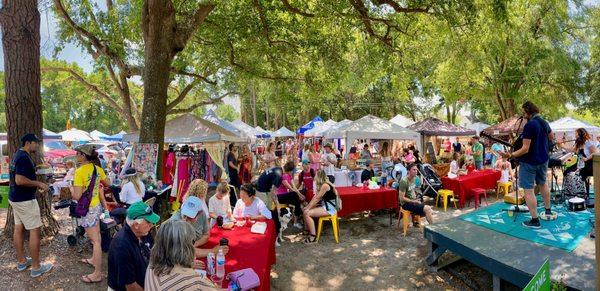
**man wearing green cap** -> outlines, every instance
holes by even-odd
[[[108,255],[108,283],[109,289],[116,290],[144,290],[145,273],[148,266],[152,241],[149,232],[160,219],[160,217],[152,211],[152,207],[148,205],[144,202],[140,201],[133,204],[127,209],[126,224],[116,235],[112,240]]]

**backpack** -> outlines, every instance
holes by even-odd
[[[94,165],[92,166],[94,167],[91,179],[87,189],[83,192],[80,198],[77,202],[77,204],[75,208],[75,214],[80,217],[82,217],[86,216],[89,210],[89,206],[92,198],[95,185],[97,177],[97,173],[96,166]]]

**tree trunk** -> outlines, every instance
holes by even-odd
[[[257,122],[256,105],[256,92],[254,86],[252,86],[251,91],[251,96],[252,100],[251,105],[253,120],[253,127],[255,127],[257,126]]]
[[[21,0],[17,1],[3,1],[3,6],[0,12],[0,23],[2,30],[2,41],[4,57],[5,84],[5,103],[9,160],[20,146],[20,139],[24,134],[33,133],[42,138],[42,105],[40,91],[40,17],[37,0]],[[43,238],[55,235],[59,229],[58,224],[52,215],[46,195],[40,194],[38,198],[43,225],[41,231]],[[4,231],[5,237],[9,238],[13,236],[14,220],[10,206]],[[35,163],[40,164],[43,158],[43,147],[33,158]]]
[[[268,100],[265,95],[265,115],[266,117],[265,130],[269,130],[270,123],[269,116]]]

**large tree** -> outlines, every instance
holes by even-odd
[[[4,72],[5,106],[8,141],[9,159],[20,146],[20,137],[28,133],[34,133],[42,137],[42,107],[40,93],[40,17],[37,0],[23,0],[15,1],[3,0],[0,12],[0,24],[2,31],[2,41],[4,60]],[[42,237],[52,236],[58,232],[58,224],[51,214],[49,202],[46,195],[38,193],[38,199],[43,225],[41,232]],[[4,232],[6,237],[12,237],[13,233],[14,221],[11,208],[9,208]],[[42,162],[43,148],[33,158],[37,165]]]

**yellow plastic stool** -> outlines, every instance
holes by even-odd
[[[448,197],[452,197],[452,200],[454,204],[455,208],[459,209],[458,208],[456,203],[456,199],[454,198],[454,194],[452,190],[442,189],[440,190],[439,190],[437,195],[436,198],[436,207],[438,207],[438,202],[440,198],[440,196],[443,200],[444,211],[447,211],[447,205]]]
[[[419,226],[422,227],[422,225],[420,221],[421,220],[421,216],[412,213],[412,212],[405,210],[401,208],[400,210],[400,214],[398,220],[397,227],[399,228],[400,221],[402,218],[403,224],[403,236],[406,236],[407,231],[411,221],[415,223],[415,220],[419,222]],[[413,219],[410,219],[412,214]]]
[[[512,182],[508,181],[509,182],[502,182],[498,181],[497,184],[496,195],[497,193],[497,199],[499,198],[499,194],[502,189],[502,191],[503,195],[507,195],[510,193],[509,191],[512,186]]]
[[[316,240],[318,243],[322,229],[323,221],[331,221],[333,229],[333,232],[336,243],[339,243],[338,222],[338,218],[336,213],[335,215],[320,217],[318,222],[317,235]]]

